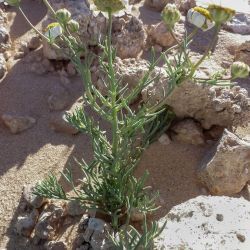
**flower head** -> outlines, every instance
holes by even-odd
[[[191,23],[197,27],[202,29],[204,31],[211,29],[214,25],[214,23],[211,18],[210,13],[207,9],[200,7],[196,7],[191,9],[190,9],[187,14],[187,20]]]
[[[219,5],[212,4],[208,6],[208,10],[210,13],[212,19],[216,24],[220,24],[225,23],[231,19],[235,14],[236,13],[234,9],[228,8],[226,8],[220,5]]]
[[[167,4],[163,10],[161,15],[164,22],[168,27],[172,28],[175,24],[176,23],[180,20],[181,15],[179,11],[176,6],[177,5],[171,4]]]
[[[70,32],[74,33],[78,31],[79,29],[79,23],[78,22],[74,20],[70,20],[67,24],[67,26]]]
[[[231,66],[231,76],[234,78],[245,78],[249,76],[250,70],[249,66],[246,64],[242,62],[234,62]]]
[[[131,11],[131,7],[129,4],[129,0],[89,0],[90,4],[90,9],[94,12],[92,13],[96,16],[101,12],[105,17],[109,16],[106,14],[109,12],[113,13],[111,14],[117,16],[122,16],[126,13],[128,13]]]
[[[56,11],[55,15],[58,22],[65,24],[69,22],[71,18],[71,14],[67,9],[63,8],[64,9],[60,9]]]
[[[59,23],[55,22],[53,23],[52,23],[47,26],[45,36],[51,41],[53,41],[62,34],[63,31],[62,28]]]

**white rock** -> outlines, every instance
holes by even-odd
[[[250,148],[250,142],[244,141],[239,138],[235,135],[227,130],[225,130],[223,135],[219,142],[207,153],[203,159],[199,170],[198,175],[201,181],[207,186],[211,193],[221,195],[225,194],[230,195],[235,194],[241,191],[246,184],[250,179],[250,166],[249,162]]]
[[[213,250],[234,250],[238,249],[242,250],[246,250],[250,249],[250,203],[242,198],[217,197],[207,196],[200,196],[173,207],[166,216],[159,221],[161,227],[167,221],[166,226],[162,233],[155,241],[155,249],[167,250],[172,249]]]

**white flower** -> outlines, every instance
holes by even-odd
[[[129,0],[119,0],[122,4],[124,7],[124,9],[114,12],[112,12],[112,15],[118,17],[120,17],[126,14],[126,13],[129,14],[131,13],[132,6],[130,5],[129,4]],[[107,19],[108,17],[108,13],[99,9],[98,6],[97,7],[94,3],[94,0],[89,0],[90,5],[90,9],[92,12],[94,16],[98,16],[101,12]]]
[[[248,0],[196,0],[196,5],[198,6],[207,7],[212,4],[219,5],[225,8],[229,8],[235,10],[236,12],[247,13],[245,14],[250,14],[250,6],[248,2]]]
[[[61,27],[59,23],[52,23],[48,25],[46,31],[45,36],[49,39],[53,41],[54,40],[61,35],[62,35],[62,31],[63,32]]]
[[[197,27],[203,29],[201,30],[206,31],[210,29],[214,26],[214,22],[211,19],[207,10],[200,7],[196,7],[191,9],[190,9],[187,14],[187,20],[191,23]]]

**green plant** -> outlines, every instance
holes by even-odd
[[[37,30],[37,32],[53,46],[59,50],[59,42],[63,42],[68,48],[67,53],[82,78],[85,90],[84,97],[84,107],[77,109],[72,115],[68,114],[67,120],[80,131],[89,135],[91,139],[93,150],[93,159],[89,164],[83,160],[78,162],[87,180],[77,187],[74,185],[72,173],[68,170],[61,174],[73,186],[74,194],[68,195],[52,173],[36,187],[35,194],[49,198],[69,200],[77,200],[84,207],[89,209],[93,208],[109,216],[115,233],[111,238],[117,249],[150,249],[154,238],[160,234],[163,228],[159,229],[155,222],[148,228],[146,214],[157,209],[154,203],[156,195],[148,196],[146,182],[148,175],[147,171],[141,178],[135,178],[134,173],[143,152],[169,125],[174,116],[164,104],[164,100],[152,106],[146,103],[142,103],[136,108],[132,109],[131,104],[138,96],[142,90],[158,78],[151,75],[159,61],[163,58],[165,63],[165,69],[169,79],[169,87],[165,97],[169,96],[176,87],[188,79],[194,79],[216,85],[220,82],[229,81],[223,78],[221,73],[214,74],[211,79],[196,79],[195,73],[199,66],[208,56],[215,42],[222,23],[218,17],[218,7],[210,18],[208,10],[200,8],[192,10],[205,22],[197,24],[197,18],[191,15],[190,19],[197,27],[190,35],[186,35],[181,43],[176,37],[174,31],[174,25],[181,18],[178,10],[173,6],[167,5],[162,14],[163,19],[177,44],[163,53],[157,60],[153,57],[147,72],[134,89],[129,92],[126,87],[121,87],[120,80],[116,76],[114,68],[114,60],[116,56],[116,52],[111,43],[112,19],[112,14],[123,9],[126,5],[123,0],[101,1],[95,0],[96,7],[108,14],[109,26],[107,38],[102,46],[103,54],[98,58],[101,70],[106,74],[107,97],[102,95],[92,82],[90,68],[92,62],[96,55],[92,54],[79,41],[77,34],[79,24],[71,19],[71,14],[65,9],[55,12],[47,0],[43,0],[57,22],[49,25],[45,35]],[[193,63],[188,52],[188,47],[199,28],[206,29],[212,27],[213,17],[216,25],[215,33],[211,42],[204,54],[198,62]],[[87,113],[86,107],[91,108],[110,125],[112,134],[111,139],[106,135],[106,131],[101,129],[97,121]],[[131,224],[131,217],[134,210],[142,214],[144,218],[143,228],[142,232],[138,232]],[[232,68],[233,76],[245,76],[249,74],[249,68],[238,64]],[[169,53],[175,49],[177,50],[171,61]],[[36,30],[26,17],[21,8],[19,8],[28,22]],[[124,220],[126,225],[121,227]],[[85,58],[80,57],[84,54]]]
[[[153,59],[146,74],[132,91],[128,93],[128,89],[121,87],[120,81],[116,76],[114,69],[115,50],[111,44],[112,18],[112,4],[108,10],[109,27],[107,39],[102,47],[103,55],[99,57],[100,68],[105,73],[107,81],[108,95],[104,97],[93,84],[91,78],[90,66],[95,55],[88,51],[79,44],[68,28],[68,23],[71,22],[70,13],[65,9],[54,12],[48,2],[44,1],[58,22],[49,26],[46,34],[48,42],[57,48],[57,43],[59,39],[65,43],[69,50],[68,55],[79,73],[84,83],[85,91],[84,98],[85,106],[76,110],[72,115],[67,114],[67,120],[80,131],[88,134],[91,138],[93,149],[93,162],[87,163],[83,160],[77,162],[86,176],[86,182],[80,187],[75,187],[71,170],[66,170],[62,175],[72,185],[74,192],[73,196],[66,194],[54,175],[50,175],[36,187],[35,194],[49,198],[79,201],[84,207],[89,209],[93,208],[111,217],[111,224],[116,233],[119,232],[122,221],[126,220],[126,226],[131,224],[130,218],[135,209],[140,213],[145,215],[145,226],[146,224],[146,214],[157,209],[154,203],[156,195],[151,196],[147,194],[146,180],[148,176],[147,171],[140,179],[133,176],[144,149],[161,134],[172,120],[173,116],[166,106],[159,104],[149,106],[143,103],[133,110],[130,105],[144,88],[156,79],[150,76],[158,60]],[[146,225],[142,234],[134,230],[121,233],[127,237],[117,236],[129,249],[136,249],[140,246],[147,250],[152,241],[159,231],[155,222],[150,230]],[[97,122],[84,110],[87,106],[91,108],[106,121],[111,125],[112,139],[107,138],[106,131],[102,130]],[[80,58],[83,51],[86,59]],[[119,245],[116,240],[116,247],[120,249]]]

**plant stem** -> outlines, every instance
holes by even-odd
[[[55,15],[55,11],[54,10],[50,4],[47,0],[43,0],[44,3],[50,12],[54,15]]]
[[[108,23],[108,36],[107,40],[108,50],[108,62],[110,77],[111,98],[111,105],[113,121],[112,122],[112,153],[115,160],[114,168],[115,166],[116,168],[116,160],[118,145],[118,116],[116,106],[117,91],[117,87],[113,65],[113,56],[111,40],[112,38],[112,13],[110,10],[108,13],[109,22]]]
[[[222,25],[217,24],[215,27],[214,37],[213,38],[210,44],[206,50],[204,54],[196,64],[194,65],[192,70],[190,74],[189,73],[189,77],[192,77],[197,69],[200,65],[207,57],[209,54],[209,53],[214,46],[215,43],[219,33],[221,26]]]

